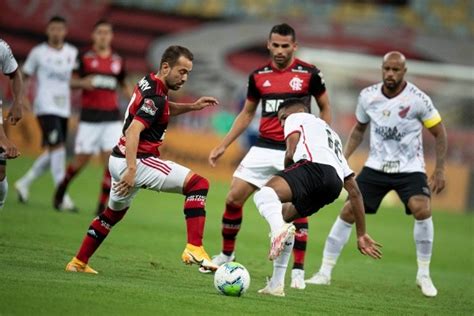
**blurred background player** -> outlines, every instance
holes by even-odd
[[[101,188],[96,214],[100,214],[105,208],[110,191],[110,175],[107,164],[109,156],[121,133],[122,121],[119,109],[119,102],[118,87],[122,87],[128,99],[131,95],[131,88],[127,85],[125,79],[126,75],[123,58],[112,50],[111,44],[113,37],[113,26],[105,20],[100,20],[95,25],[92,34],[92,48],[79,55],[77,73],[80,78],[73,76],[70,87],[82,89],[82,105],[79,125],[75,145],[75,154],[66,171],[66,175],[56,190],[54,198],[54,208],[60,208],[69,184],[81,170],[90,160],[93,154],[100,153],[101,160],[105,168]]]
[[[66,20],[59,16],[54,16],[49,21],[46,28],[47,42],[35,46],[29,54],[23,66],[23,72],[26,78],[36,75],[37,87],[34,103],[34,111],[38,119],[43,135],[42,143],[45,149],[25,175],[16,182],[15,186],[20,202],[26,203],[29,196],[29,190],[31,183],[50,168],[55,188],[65,176],[66,143],[68,119],[71,113],[70,86],[71,75],[77,58],[77,49],[64,41],[67,31]],[[67,194],[60,209],[75,209],[74,205]]]
[[[413,214],[415,219],[414,234],[418,266],[416,282],[425,296],[432,297],[437,295],[437,290],[434,286],[430,277],[429,268],[432,252],[434,233],[431,210],[430,196],[431,192],[438,193],[444,189],[445,183],[444,168],[447,145],[447,137],[445,128],[440,116],[429,97],[417,87],[404,79],[407,70],[405,56],[398,52],[389,52],[384,56],[382,67],[383,82],[364,88],[360,94],[356,110],[357,123],[352,130],[344,154],[346,158],[350,157],[360,144],[369,123],[371,124],[370,135],[370,153],[363,169],[356,179],[364,199],[366,213],[375,215],[384,196],[391,190],[395,190],[404,204],[406,214]],[[353,208],[347,201],[333,226],[326,241],[321,268],[307,283],[325,285],[330,284],[332,270],[344,246],[349,238],[354,221]],[[423,125],[434,136],[436,144],[436,165],[428,185],[423,155],[422,136]]]
[[[235,120],[231,129],[218,146],[212,150],[209,156],[210,165],[215,166],[218,159],[224,154],[226,149],[248,128],[255,115],[258,104],[261,100],[262,116],[260,123],[260,134],[255,146],[252,146],[233,175],[230,190],[226,198],[226,204],[222,222],[223,251],[212,259],[218,265],[234,260],[235,240],[241,225],[243,214],[243,206],[251,194],[263,186],[273,174],[283,169],[285,146],[282,128],[278,122],[277,111],[279,104],[288,98],[295,97],[302,98],[309,109],[312,95],[315,99],[320,110],[320,117],[329,124],[331,123],[331,113],[329,100],[322,74],[315,66],[306,63],[294,57],[297,46],[295,30],[287,24],[280,24],[273,27],[270,32],[267,45],[271,58],[270,62],[254,71],[249,77],[247,97],[244,107]],[[296,239],[294,249],[294,262],[291,287],[304,289],[304,259],[306,247],[308,223],[306,217],[295,221],[296,231]]]
[[[168,101],[168,90],[179,90],[187,80],[193,64],[193,55],[187,48],[180,46],[170,46],[164,51],[160,64],[160,71],[156,74],[152,73],[141,79],[136,86],[127,111],[123,129],[123,134],[114,148],[109,163],[113,186],[108,205],[105,211],[94,219],[77,254],[66,266],[66,271],[75,272],[98,273],[88,265],[89,259],[104,240],[113,226],[123,218],[137,192],[142,188],[185,195],[184,211],[187,228],[187,244],[182,256],[182,261],[188,264],[193,263],[210,270],[216,270],[217,266],[212,263],[202,244],[205,220],[205,206],[209,185],[209,181],[189,169],[171,161],[160,160],[159,148],[163,141],[170,117],[217,104],[217,100],[210,97],[202,97],[193,103],[173,103]]]
[[[308,109],[301,100],[292,98],[285,101],[279,106],[278,117],[284,130],[286,144],[285,163],[285,170],[279,172],[254,195],[254,201],[260,213],[270,225],[271,231],[271,247],[269,255],[269,259],[274,261],[273,277],[267,282],[267,286],[258,293],[279,296],[285,296],[284,289],[285,274],[292,247],[295,227],[291,222],[299,218],[310,216],[326,205],[332,203],[340,194],[342,187],[346,189],[349,195],[349,202],[353,207],[354,217],[356,222],[358,247],[362,254],[367,255],[377,259],[381,258],[380,245],[373,241],[366,232],[364,207],[361,195],[354,178],[354,173],[349,167],[342,154],[342,146],[339,136],[329,127],[327,123],[311,114],[307,113]],[[292,207],[283,210],[281,205],[286,202],[292,202]]]
[[[14,125],[21,119],[22,115],[23,82],[21,73],[18,69],[18,64],[12,52],[10,47],[4,40],[0,39],[0,69],[2,73],[10,78],[10,83],[13,94],[13,103],[8,114],[7,121]],[[6,174],[6,158],[16,158],[19,154],[19,152],[15,145],[7,138],[3,126],[2,101],[0,98],[0,146],[3,152],[0,161],[0,209],[3,208],[7,196],[8,188],[8,184]]]

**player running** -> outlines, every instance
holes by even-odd
[[[37,89],[34,104],[34,111],[37,116],[43,135],[42,143],[45,149],[27,173],[14,184],[20,202],[26,203],[29,196],[29,188],[33,181],[50,169],[56,187],[65,176],[65,167],[66,151],[65,147],[68,119],[71,113],[70,89],[69,84],[77,56],[77,49],[64,41],[67,31],[66,20],[59,16],[54,16],[49,21],[46,28],[47,42],[38,45],[31,50],[23,66],[23,72],[26,78],[36,75],[37,81]],[[75,209],[74,205],[67,194],[60,208],[63,209]]]
[[[205,206],[209,185],[207,180],[189,169],[174,162],[160,159],[159,148],[163,141],[170,117],[217,104],[217,99],[210,97],[202,97],[193,103],[170,103],[167,96],[168,90],[179,90],[187,80],[193,64],[193,55],[187,48],[179,46],[170,46],[165,50],[160,63],[160,71],[156,74],[150,74],[140,80],[135,88],[127,111],[123,129],[123,134],[114,148],[109,161],[109,169],[112,176],[112,186],[107,209],[93,220],[77,254],[66,266],[66,271],[75,272],[98,273],[87,264],[89,260],[113,227],[122,219],[140,188],[147,188],[153,190],[181,194],[185,195],[184,210],[187,228],[187,244],[182,256],[183,262],[190,264],[195,263],[208,270],[216,270],[217,266],[211,261],[202,244],[205,220]]]
[[[399,52],[389,52],[384,56],[382,67],[383,82],[367,87],[361,91],[356,110],[357,122],[351,132],[344,156],[348,159],[363,140],[363,136],[370,122],[370,153],[363,169],[356,179],[364,199],[366,213],[375,215],[384,196],[391,190],[395,190],[404,204],[407,216],[412,213],[415,219],[414,234],[418,267],[416,282],[425,296],[432,297],[437,296],[437,291],[430,277],[429,268],[432,252],[434,234],[430,198],[431,191],[439,194],[445,187],[444,165],[447,148],[447,137],[445,128],[440,116],[429,97],[417,87],[403,78],[407,71],[405,56]],[[351,204],[347,201],[331,230],[326,241],[321,268],[307,283],[323,285],[330,285],[332,271],[340,254],[350,235],[354,218]],[[422,136],[423,125],[436,139],[436,166],[428,185],[423,155]]]
[[[258,292],[277,296],[285,296],[284,289],[284,281],[286,270],[294,240],[295,227],[291,222],[299,218],[310,216],[326,205],[332,203],[339,195],[343,186],[347,190],[357,230],[357,242],[360,252],[376,259],[381,258],[380,246],[366,233],[364,208],[362,198],[352,171],[343,156],[340,138],[324,121],[307,112],[307,108],[301,100],[293,98],[285,101],[279,106],[278,117],[283,127],[287,147],[285,155],[285,170],[279,172],[254,195],[254,201],[260,213],[270,225],[271,231],[271,247],[269,255],[269,259],[274,261],[273,275],[265,287]],[[282,203],[291,202],[291,207],[283,209]]]
[[[22,117],[23,82],[21,73],[18,69],[18,64],[12,52],[10,47],[4,40],[0,39],[0,69],[2,73],[10,78],[10,82],[13,95],[13,103],[6,119],[14,126]],[[2,101],[0,98],[0,147],[2,150],[0,161],[0,209],[3,208],[7,196],[8,188],[8,184],[6,174],[6,159],[11,159],[15,158],[20,154],[17,148],[7,137],[4,130],[3,125]]]
[[[283,131],[278,121],[277,110],[280,103],[289,98],[294,97],[302,98],[309,109],[312,95],[320,108],[320,117],[330,125],[331,119],[330,104],[322,74],[317,68],[294,57],[297,46],[295,30],[287,24],[280,24],[273,27],[270,32],[267,44],[271,59],[269,63],[257,69],[249,76],[247,98],[244,107],[235,120],[231,129],[218,146],[212,150],[209,156],[209,162],[213,167],[226,150],[248,127],[255,115],[259,102],[261,102],[262,116],[260,123],[260,134],[256,144],[252,147],[243,159],[234,174],[230,189],[227,195],[225,209],[222,221],[223,248],[221,253],[213,258],[213,262],[218,265],[234,260],[235,242],[243,218],[243,206],[252,193],[261,188],[270,178],[275,173],[283,169],[285,146]],[[308,223],[307,218],[301,218],[294,222],[297,229],[294,251],[294,262],[291,287],[305,289],[304,276],[304,259],[306,247]]]
[[[105,168],[98,205],[96,213],[100,214],[105,208],[110,190],[110,183],[111,179],[107,164],[111,151],[120,135],[122,124],[119,109],[118,91],[119,85],[128,98],[132,95],[130,89],[126,83],[124,61],[117,53],[112,50],[111,44],[113,37],[113,26],[105,20],[100,20],[95,25],[92,34],[93,46],[79,56],[77,73],[78,77],[71,80],[71,88],[82,88],[82,105],[79,125],[75,143],[75,154],[66,171],[66,175],[57,188],[54,197],[54,206],[57,210],[62,203],[69,184],[89,162],[93,154],[99,153]]]

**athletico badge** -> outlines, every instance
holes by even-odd
[[[144,112],[152,116],[154,116],[157,110],[157,108],[155,105],[154,101],[151,99],[145,98],[143,102],[143,104],[140,109]]]
[[[400,111],[398,112],[400,113],[398,113],[401,118],[405,118],[407,114],[410,109],[410,106],[409,106],[405,108]]]

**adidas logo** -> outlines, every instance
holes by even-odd
[[[267,80],[263,83],[263,87],[270,87],[271,85],[270,81],[268,80]]]
[[[88,235],[92,237],[97,238],[98,236],[94,229],[89,229],[87,232]]]

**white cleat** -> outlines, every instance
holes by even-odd
[[[217,266],[220,266],[224,264],[229,262],[233,262],[235,260],[235,256],[234,252],[229,256],[221,252],[221,253],[212,257],[212,263]],[[213,271],[203,268],[204,267],[200,267],[199,270],[199,272],[204,273],[210,273]]]
[[[284,289],[284,284],[280,284],[276,286],[273,286],[271,280],[268,280],[267,278],[267,285],[262,289],[258,290],[259,295],[260,294],[271,295],[280,297],[284,297],[285,296]]]
[[[74,203],[68,194],[66,194],[63,199],[63,201],[60,205],[59,210],[61,211],[65,211],[78,212],[78,210],[75,205]]]
[[[307,287],[306,286],[304,279],[304,270],[300,269],[293,269],[291,275],[291,288],[293,288],[303,290]]]
[[[436,297],[438,292],[429,276],[420,276],[422,277],[417,277],[416,282],[417,286],[420,287],[422,292],[424,296],[429,297]]]
[[[17,193],[18,199],[19,202],[24,204],[27,203],[29,195],[29,188],[23,184],[22,184],[20,180],[16,182],[15,181],[14,187]]]
[[[331,277],[321,273],[322,272],[318,272],[315,274],[310,278],[305,281],[305,283],[309,284],[322,285],[330,285],[331,283]]]
[[[274,260],[279,257],[285,246],[285,243],[295,235],[295,230],[296,230],[295,226],[291,223],[285,223],[280,230],[280,231],[275,234],[271,239],[271,248],[268,257],[270,261]]]

